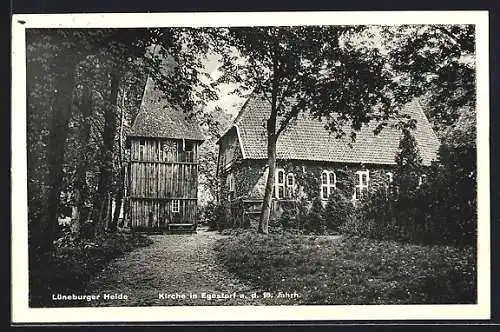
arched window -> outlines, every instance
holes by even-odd
[[[283,169],[278,169],[276,170],[275,183],[275,194],[276,198],[281,199],[285,198],[285,173]]]
[[[286,194],[287,198],[293,198],[295,194],[296,184],[295,177],[293,173],[288,173],[286,179]]]
[[[328,199],[330,196],[334,191],[336,187],[336,181],[337,183],[336,174],[332,171],[323,171],[321,177],[321,199]]]
[[[227,198],[230,202],[235,196],[236,198],[235,187],[235,180],[234,175],[233,173],[229,173],[226,179],[226,188],[228,189]]]
[[[353,197],[354,200],[358,200],[368,191],[369,177],[369,172],[370,171],[367,170],[363,171],[357,171],[356,173],[355,188],[354,192]]]
[[[392,172],[386,172],[386,179],[384,183],[386,198],[387,199],[391,193],[392,193],[394,188],[392,188],[393,183],[393,179],[394,177]]]

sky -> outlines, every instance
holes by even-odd
[[[207,104],[207,110],[213,110],[217,106],[218,106],[228,113],[235,117],[238,113],[240,109],[245,101],[245,98],[240,97],[235,94],[231,94],[231,92],[236,86],[232,84],[222,84],[218,86],[218,95],[219,99],[215,101],[209,101]],[[207,60],[205,64],[205,71],[210,74],[211,78],[214,80],[218,78],[221,73],[217,69],[220,64],[218,63],[219,56],[213,54],[207,55]]]
[[[217,86],[218,101],[208,101],[206,107],[207,112],[211,111],[218,106],[227,113],[235,118],[246,99],[230,93],[238,86],[234,84],[221,84]],[[218,69],[220,56],[214,53],[212,53],[207,55],[204,65],[203,71],[210,74],[211,78],[208,78],[202,75],[199,76],[200,81],[201,80],[208,85],[220,77],[221,73]],[[159,52],[155,49],[156,46],[152,45],[148,48],[148,52]]]

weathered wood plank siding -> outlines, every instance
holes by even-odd
[[[168,223],[188,223],[195,224],[197,219],[198,155],[198,141],[160,139],[132,138],[130,146],[130,218],[129,223],[130,227],[162,227]],[[172,205],[179,203],[179,212],[173,212]]]

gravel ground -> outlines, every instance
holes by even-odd
[[[88,285],[87,294],[99,295],[99,299],[86,302],[88,306],[153,306],[176,305],[254,305],[271,304],[268,299],[264,299],[262,291],[244,283],[231,274],[217,261],[214,246],[217,240],[225,236],[214,232],[210,232],[203,228],[199,228],[197,234],[159,235],[150,236],[154,242],[151,246],[141,248],[113,261],[98,274]],[[209,299],[210,295],[215,298]]]

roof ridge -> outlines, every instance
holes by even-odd
[[[238,123],[238,122],[241,118],[245,112],[248,104],[250,101],[250,100],[254,99],[257,94],[255,91],[252,91],[248,96],[248,97],[243,104],[240,109],[240,110],[237,115],[233,121],[233,125]]]
[[[355,142],[348,144],[347,140],[334,138],[324,127],[324,123],[312,118],[307,114],[304,118],[300,116],[294,126],[280,137],[277,148],[278,152],[278,159],[325,161],[347,163],[355,163],[360,162],[391,165],[395,164],[395,156],[398,151],[400,131],[392,126],[387,126],[376,136],[373,131],[373,124],[369,124],[356,131],[357,138]],[[253,95],[247,100],[230,128],[219,138],[218,143],[229,134],[232,128],[237,127],[237,134],[247,159],[265,159],[267,154],[265,132],[262,121],[269,112],[270,107],[265,99],[257,100],[257,96]],[[435,159],[439,142],[418,100],[404,104],[402,112],[417,120],[417,141],[425,164],[430,164],[431,160]]]
[[[254,98],[256,94],[253,90],[248,96],[248,97],[243,104],[240,109],[237,115],[227,130],[226,129],[222,135],[217,139],[216,144],[220,144],[219,143],[225,135],[238,125],[238,121],[239,122],[246,111],[246,109],[250,101],[250,100]],[[236,131],[240,129],[236,128]]]
[[[154,83],[152,78],[151,75],[148,75],[146,82],[141,100],[141,103],[139,108],[139,112],[141,112],[143,110],[145,101],[146,94],[148,90],[148,86],[150,89],[152,84],[153,85]]]

